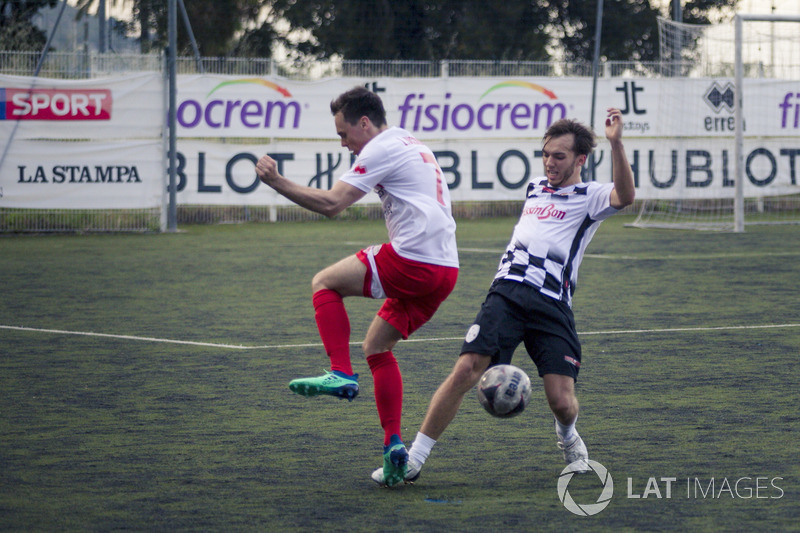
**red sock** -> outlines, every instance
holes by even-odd
[[[323,289],[314,293],[312,299],[315,310],[315,317],[321,339],[327,354],[331,362],[331,370],[336,370],[352,375],[353,373],[351,363],[349,347],[350,333],[350,325],[348,316],[343,303],[343,298],[335,290]]]
[[[401,437],[401,421],[403,397],[403,387],[402,376],[397,362],[391,351],[367,356],[367,361],[373,376],[375,398],[380,421],[385,433],[384,445],[388,445],[391,436],[395,434]]]

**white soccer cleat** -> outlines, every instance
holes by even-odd
[[[577,473],[584,473],[592,470],[588,463],[588,451],[585,444],[580,436],[576,436],[574,440],[568,444],[561,441],[557,441],[558,448],[563,451],[564,458],[567,464],[580,463],[572,470]]]
[[[403,480],[405,484],[412,484],[419,478],[422,466],[410,457],[407,462],[407,470]],[[389,485],[385,484],[383,466],[374,471],[371,475],[372,480],[382,487],[388,487]]]

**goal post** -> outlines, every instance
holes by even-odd
[[[658,99],[658,119],[662,128],[655,140],[665,147],[662,154],[650,159],[650,171],[673,176],[670,189],[643,194],[633,226],[715,230],[741,232],[753,224],[800,223],[800,52],[800,16],[737,14],[729,23],[695,25],[660,19],[661,77],[668,88]]]
[[[800,23],[800,16],[737,14],[734,19],[735,33],[735,120],[735,178],[736,192],[734,206],[734,232],[745,232],[745,211],[744,188],[745,175],[744,152],[744,132],[745,128],[743,102],[745,92],[744,79],[743,47],[744,35],[744,22],[783,22]],[[774,60],[775,51],[774,32],[771,38],[770,54]],[[800,31],[800,25],[794,31]]]

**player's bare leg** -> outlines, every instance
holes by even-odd
[[[420,431],[432,439],[437,440],[456,416],[465,394],[475,386],[484,372],[488,367],[491,361],[490,357],[472,353],[465,353],[460,356],[449,375],[436,391],[431,401]]]
[[[351,296],[363,296],[364,279],[366,275],[367,269],[361,260],[355,255],[351,255],[325,268],[316,274],[312,279],[312,292],[316,292],[324,289],[334,290],[344,297]]]
[[[549,405],[557,420],[565,425],[573,424],[577,418],[579,409],[579,404],[575,395],[574,380],[571,376],[567,376],[558,374],[544,374],[543,379],[544,389]]]
[[[585,444],[575,428],[575,423],[577,419],[579,410],[579,404],[575,395],[574,384],[574,379],[570,376],[555,374],[544,374],[543,379],[545,394],[551,409],[554,413],[558,447],[563,451],[565,461],[569,464],[581,462],[576,471],[588,471],[588,454]]]

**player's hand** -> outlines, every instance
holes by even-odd
[[[264,155],[258,160],[256,167],[256,173],[260,180],[266,184],[269,185],[279,177],[277,166],[277,162],[268,155]]]
[[[622,115],[620,110],[616,108],[609,108],[607,111],[608,114],[605,123],[605,132],[606,136],[609,141],[616,141],[620,140],[622,136],[623,126]]]

